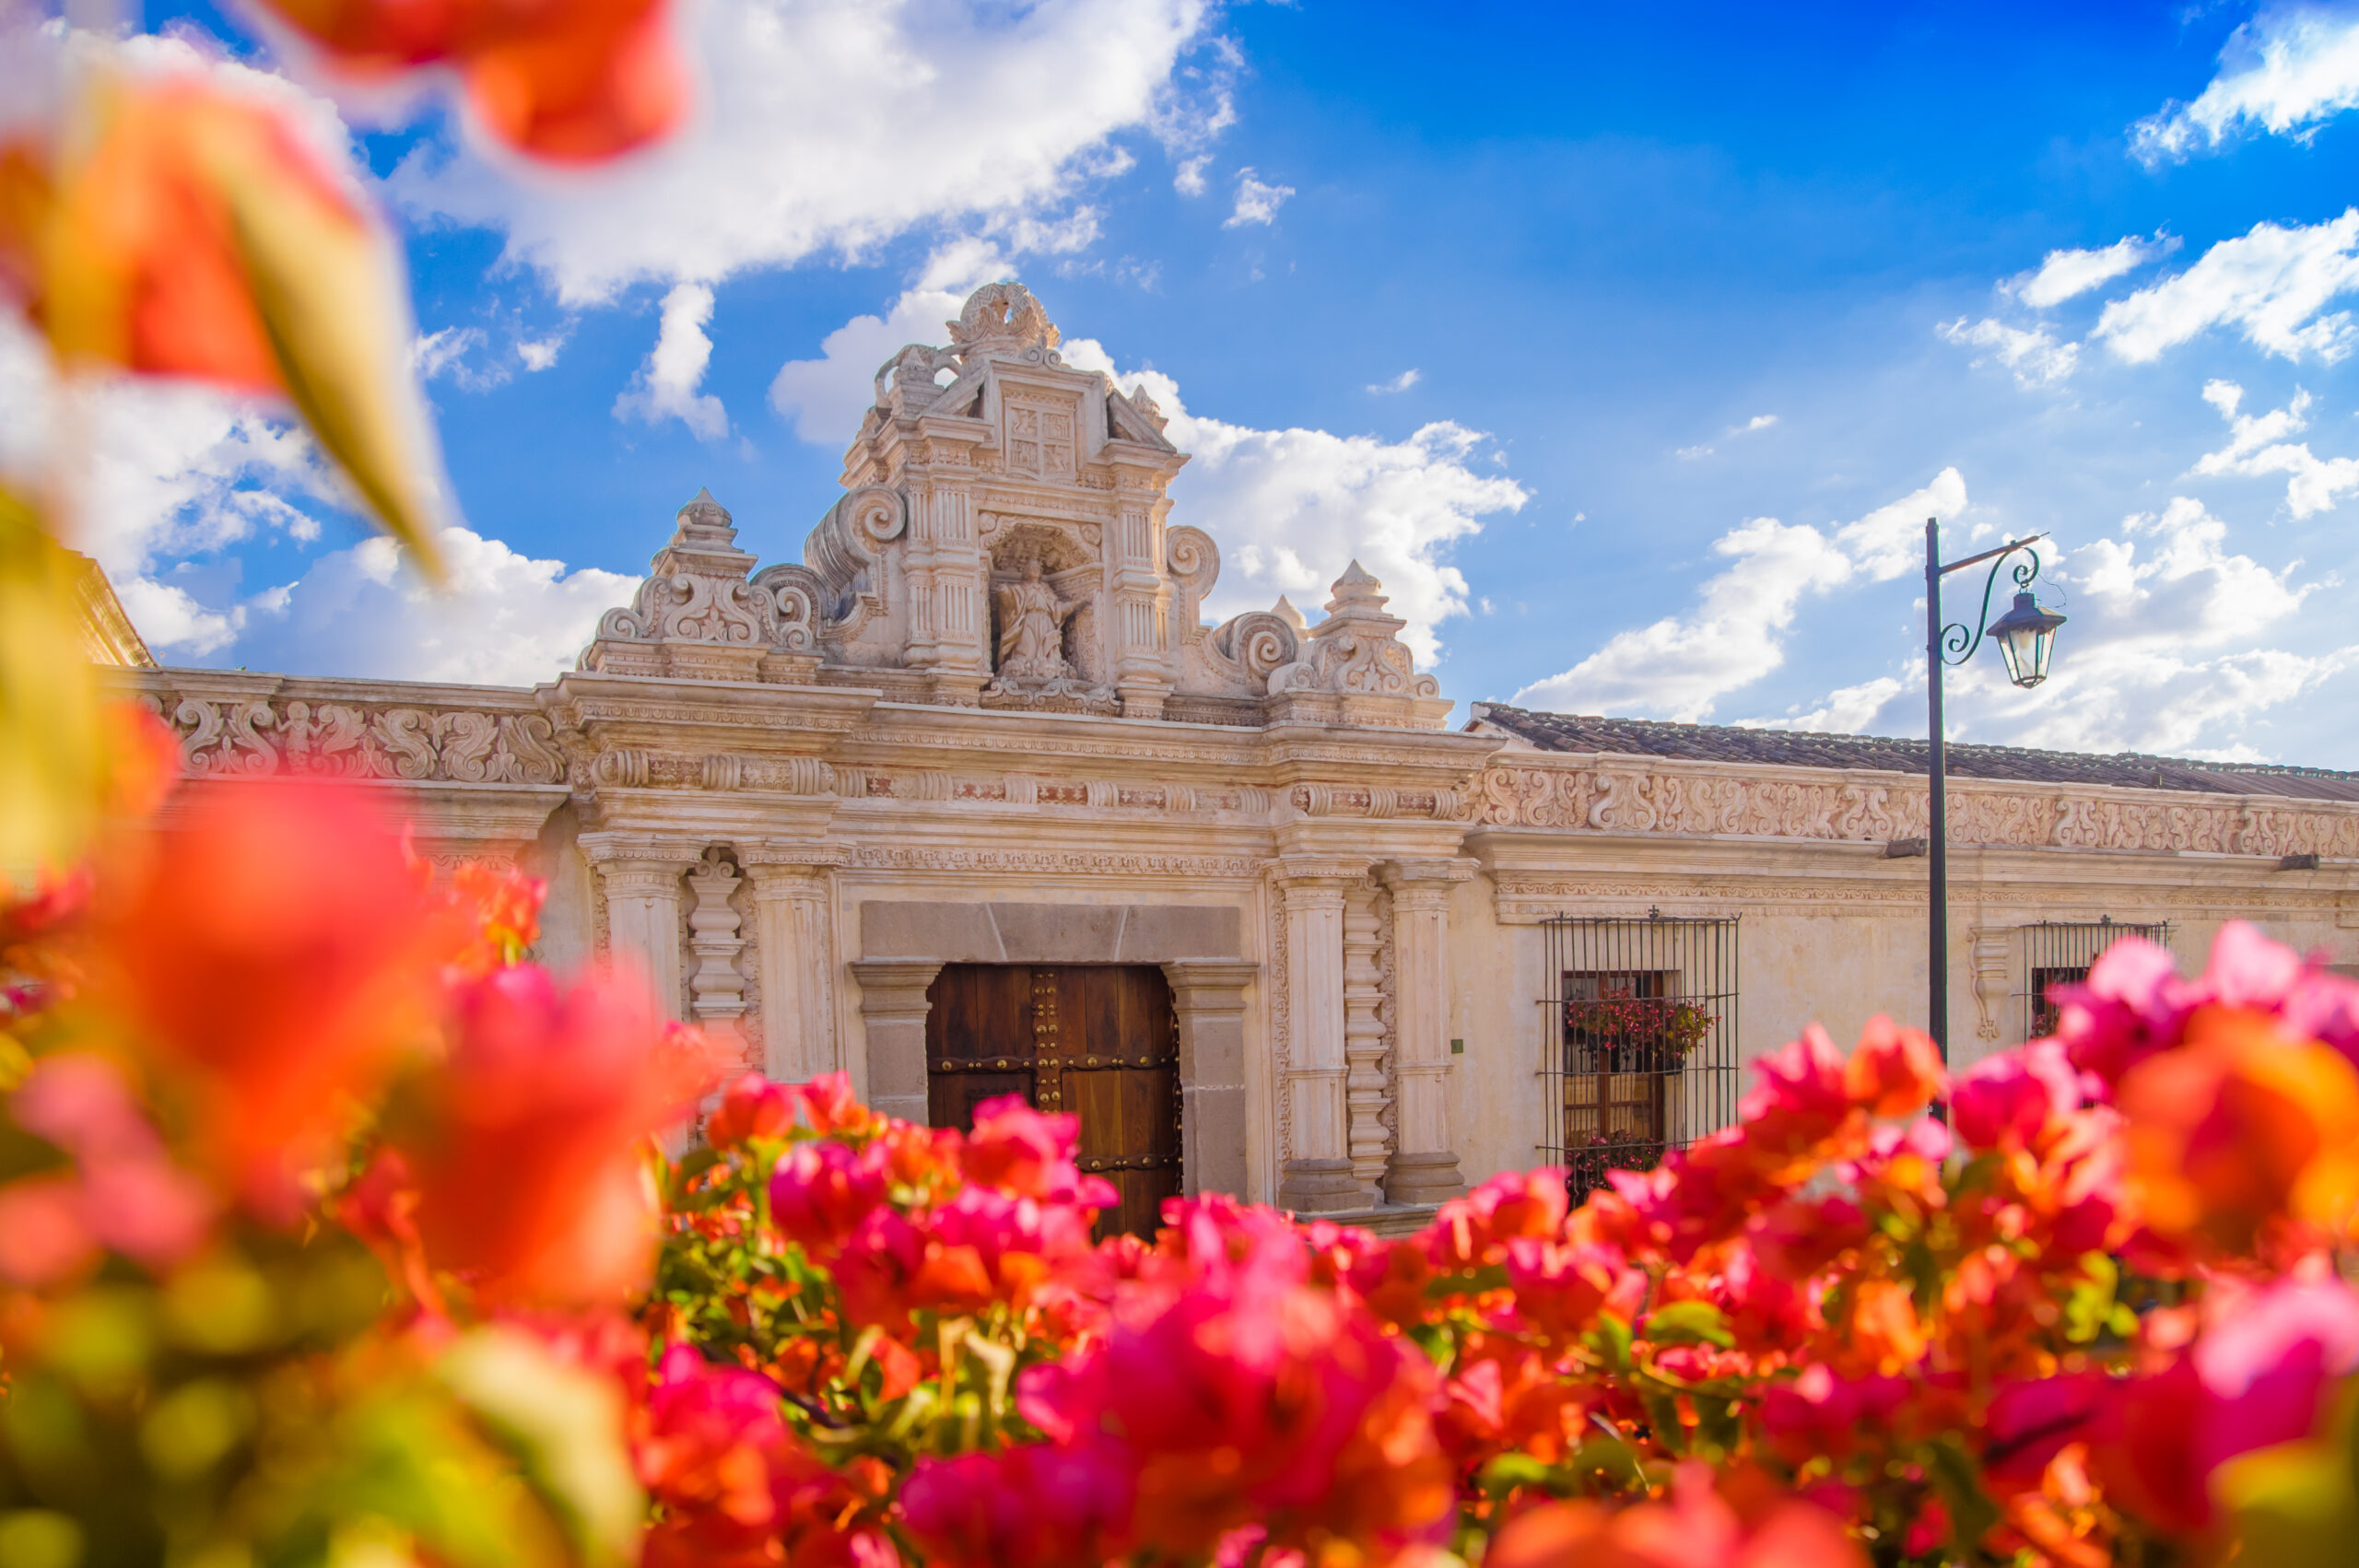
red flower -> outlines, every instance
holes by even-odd
[[[710,1144],[718,1149],[733,1149],[755,1138],[772,1139],[780,1137],[793,1125],[797,1098],[790,1088],[772,1082],[758,1072],[748,1072],[731,1083],[719,1105],[706,1120],[705,1134]]]
[[[108,924],[97,1004],[120,1013],[188,1100],[201,1155],[253,1207],[275,1220],[290,1220],[301,1202],[304,1176],[333,1161],[358,1109],[384,1082],[400,1049],[422,1037],[439,988],[439,928],[408,868],[381,793],[345,784],[223,784],[196,792],[185,818],[163,834]]]
[[[459,74],[471,105],[493,135],[521,151],[554,161],[579,162],[610,158],[667,133],[681,118],[687,103],[686,72],[673,38],[666,0],[447,0],[427,5],[387,0],[262,0],[323,52],[335,69],[366,80],[421,65],[448,64]]]
[[[396,1128],[388,1145],[405,1159],[417,1184],[416,1229],[428,1259],[467,1280],[491,1301],[590,1303],[617,1300],[643,1285],[651,1265],[657,1222],[642,1163],[643,1139],[681,1117],[707,1080],[709,1066],[700,1044],[670,1040],[639,985],[601,974],[567,993],[537,966],[496,971],[457,992],[451,1056],[424,1084],[422,1111]]]

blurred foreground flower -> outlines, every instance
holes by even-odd
[[[520,152],[556,162],[594,162],[625,153],[667,133],[678,123],[687,104],[687,72],[673,36],[669,0],[449,0],[425,5],[386,0],[256,0],[321,50],[333,69],[359,80],[378,79],[417,66],[447,65],[459,76],[470,105],[492,135]]]
[[[371,511],[430,578],[440,571],[435,542],[445,506],[431,435],[407,364],[406,302],[397,260],[387,237],[333,171],[322,166],[278,107],[229,94],[195,76],[126,79],[100,74],[88,88],[75,125],[44,140],[19,139],[0,148],[0,277],[68,369],[97,367],[208,380],[229,387],[288,398]]]

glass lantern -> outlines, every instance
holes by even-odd
[[[2013,608],[1988,626],[1985,635],[1997,642],[2012,683],[2020,687],[2036,687],[2047,678],[2057,628],[2063,625],[2067,617],[2041,608],[2028,591],[2015,594]]]

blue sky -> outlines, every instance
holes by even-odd
[[[826,506],[876,362],[938,326],[974,282],[1023,277],[1088,362],[1149,383],[1193,451],[1176,512],[1222,542],[1221,614],[1289,596],[1310,612],[1353,555],[1382,577],[1451,696],[1661,717],[1922,732],[1918,528],[1939,510],[1958,554],[2014,532],[2052,532],[2051,594],[2071,616],[2048,687],[2011,692],[1991,656],[1952,682],[1954,737],[2359,766],[2359,621],[2347,609],[2359,500],[2359,9],[2163,6],[1821,7],[1198,4],[1196,0],[702,0],[683,23],[706,60],[703,117],[678,144],[586,187],[517,178],[435,106],[331,110],[213,11],[149,9],[152,62],[232,55],[211,69],[305,104],[324,143],[360,162],[407,249],[427,387],[464,526],[458,597],[426,603],[354,522],[299,439],[208,392],[127,389],[98,413],[85,514],[90,539],[167,661],[511,683],[555,675],[662,541],[678,503],[708,485],[765,559],[790,558]],[[0,463],[40,463],[42,388],[20,344],[0,351]]]

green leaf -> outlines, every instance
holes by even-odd
[[[1657,1310],[1645,1320],[1645,1338],[1657,1344],[1710,1343],[1722,1348],[1733,1347],[1735,1338],[1727,1326],[1725,1316],[1718,1307],[1708,1302],[1691,1300],[1674,1303]]]
[[[1978,1465],[1954,1438],[1944,1437],[1929,1445],[1930,1472],[1937,1489],[1941,1492],[1953,1521],[1955,1539],[1963,1545],[1976,1545],[2001,1518],[2001,1511],[1981,1485]]]
[[[644,1504],[626,1447],[622,1392],[610,1378],[559,1362],[537,1338],[519,1329],[486,1327],[464,1335],[438,1364],[437,1374],[465,1405],[516,1449],[527,1473],[564,1523],[584,1562],[616,1565],[635,1562]]]
[[[1549,1466],[1532,1456],[1519,1452],[1499,1454],[1483,1467],[1478,1482],[1485,1495],[1496,1501],[1518,1488],[1531,1487],[1559,1491],[1555,1473]]]
[[[1633,1336],[1629,1323],[1610,1311],[1599,1313],[1594,1326],[1583,1337],[1583,1341],[1612,1370],[1626,1372],[1631,1369]]]

